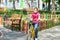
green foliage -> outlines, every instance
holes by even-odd
[[[41,0],[46,3],[47,2],[50,0]]]
[[[56,14],[60,14],[60,10],[59,12],[56,12]]]
[[[54,22],[52,20],[48,20],[47,23],[47,28],[49,28],[59,25],[59,21],[58,20]]]
[[[15,10],[7,9],[7,12],[6,12],[9,17],[11,17],[9,16],[15,13],[24,15],[28,15],[27,14],[26,10]],[[40,14],[51,14],[51,12],[50,11],[46,11],[40,10],[40,12],[39,10]],[[0,11],[0,15],[3,15],[5,13],[2,11]],[[56,11],[56,14],[60,14],[60,11]]]
[[[16,1],[14,0],[9,0],[9,2]]]
[[[0,11],[0,15],[3,15],[5,13],[2,11]]]
[[[53,25],[52,26],[52,22],[53,21],[49,20],[47,22],[47,28],[51,28]]]
[[[11,14],[17,13],[18,14],[22,14],[24,19],[25,18],[27,17],[26,14],[27,14],[26,10],[15,10],[7,9],[7,12],[6,12],[9,17],[11,16]],[[47,20],[47,28],[49,28],[59,25],[59,22],[58,21],[54,22],[51,20]],[[42,15],[43,13],[47,14],[51,13],[51,12],[39,10],[41,11],[39,11]],[[0,14],[3,15],[5,13],[1,11],[0,10]],[[59,15],[60,12],[55,12]]]
[[[7,15],[9,15],[9,16],[16,13],[19,14],[26,15],[28,13],[26,11],[22,10],[14,10],[8,9],[7,11]]]
[[[43,13],[47,14],[48,12],[48,14],[52,12],[48,11],[45,11],[41,10],[39,11],[42,15]]]

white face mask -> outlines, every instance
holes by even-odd
[[[38,11],[33,11],[36,12]]]
[[[37,9],[35,9],[34,12],[37,12]]]

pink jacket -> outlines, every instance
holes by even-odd
[[[39,12],[35,12],[37,13],[33,12],[32,15],[32,19],[33,23],[38,23],[38,19],[40,19],[40,15]]]

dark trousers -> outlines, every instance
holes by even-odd
[[[37,23],[33,23],[35,34],[35,38],[39,37],[38,36],[38,24]]]

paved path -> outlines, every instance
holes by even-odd
[[[38,39],[41,40],[60,40],[60,26],[57,26],[49,29],[43,30],[42,31],[38,33]],[[0,27],[0,31],[2,31],[3,35],[1,39],[0,37],[0,40],[26,40],[27,37],[24,33],[20,32],[12,31],[1,26]]]
[[[60,40],[60,26],[58,26],[48,29],[42,31],[38,33],[39,37],[38,35],[39,40]]]
[[[3,35],[0,39],[1,40],[26,40],[27,36],[28,35],[26,35],[22,32],[10,31],[12,30],[7,29],[2,26],[0,26],[0,30],[3,34]]]

